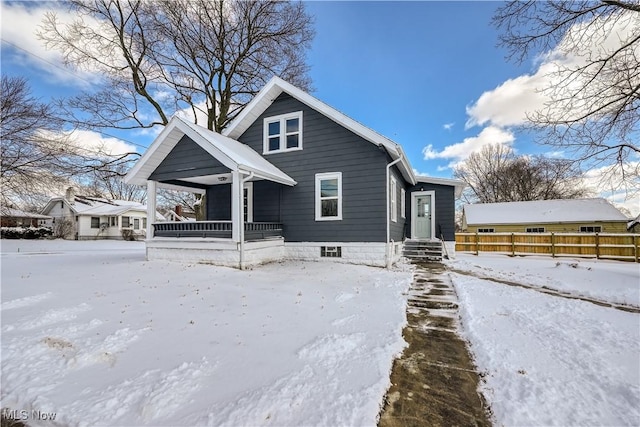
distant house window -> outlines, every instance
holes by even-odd
[[[395,177],[391,177],[390,184],[389,192],[391,203],[391,222],[397,222],[397,182]]]
[[[266,118],[264,119],[263,142],[263,154],[300,150],[302,149],[302,111]]]
[[[146,229],[147,225],[147,220],[148,219],[144,218],[142,220],[142,228],[145,229]]]
[[[545,228],[543,227],[527,227],[525,231],[528,233],[543,233],[545,232]]]
[[[109,226],[112,227],[117,226],[118,224],[118,217],[116,216],[113,216],[109,217]]]
[[[334,220],[342,220],[342,172],[335,172],[333,173],[323,173],[315,175],[315,194],[316,198],[315,217],[315,221]]]
[[[493,228],[479,228],[478,231],[478,233],[491,233],[495,232],[495,229]]]
[[[98,217],[91,217],[91,228],[100,228],[100,218]]]
[[[402,218],[406,218],[406,205],[405,207],[406,201],[406,192],[404,188],[401,188],[401,197],[400,201],[401,207],[400,205],[401,212],[401,216]]]
[[[134,226],[133,225],[134,230],[139,230],[140,228],[140,222],[139,218],[135,218],[133,222]]]
[[[122,228],[126,228],[130,227],[130,217],[124,216],[122,218]]]
[[[580,226],[579,232],[589,233],[599,233],[602,231],[602,227],[600,226]]]

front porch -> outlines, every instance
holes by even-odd
[[[190,237],[209,238],[232,239],[233,233],[233,221],[183,221],[181,222],[158,222],[153,224],[152,238],[160,237],[177,238]],[[282,237],[282,224],[273,222],[248,222],[244,224],[244,237],[245,241],[253,241],[265,239]]]

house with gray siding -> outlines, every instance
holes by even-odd
[[[273,77],[221,135],[175,116],[125,177],[127,183],[147,186],[149,216],[154,214],[157,188],[184,190],[205,195],[207,221],[173,222],[148,221],[147,226],[147,255],[149,259],[179,259],[233,266],[241,268],[265,262],[288,259],[339,261],[388,267],[401,257],[404,242],[409,239],[444,242],[451,252],[455,246],[454,227],[454,198],[462,190],[462,183],[453,180],[416,176],[401,146],[279,78]]]

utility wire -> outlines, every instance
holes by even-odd
[[[1,41],[41,61],[57,68],[81,80],[90,84],[95,84],[76,73],[68,69],[46,59],[7,40],[2,39]],[[113,135],[102,131],[97,131],[99,134],[117,139],[132,145],[142,148],[146,149],[149,147],[138,143],[136,143],[118,136]]]

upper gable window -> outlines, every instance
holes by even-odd
[[[264,118],[264,129],[263,154],[300,150],[302,149],[302,111],[272,117]]]

